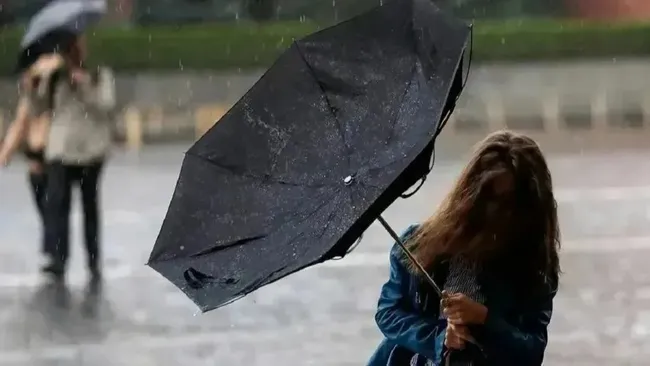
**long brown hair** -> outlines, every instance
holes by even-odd
[[[406,244],[420,263],[430,271],[440,259],[461,255],[475,264],[498,262],[501,269],[508,271],[512,278],[526,282],[526,286],[535,285],[529,281],[551,281],[556,284],[560,273],[559,255],[560,237],[556,203],[553,193],[551,175],[544,157],[536,142],[527,136],[508,131],[500,131],[491,134],[479,143],[472,158],[461,174],[455,185],[434,214],[422,224]],[[407,260],[407,264],[412,273],[417,273],[417,269]]]

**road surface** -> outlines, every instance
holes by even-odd
[[[74,214],[77,235],[73,244],[73,262],[66,288],[48,286],[37,273],[39,229],[26,187],[23,163],[18,162],[0,173],[0,366],[67,366],[292,365],[338,366],[363,364],[380,339],[373,318],[378,291],[387,274],[387,253],[391,243],[388,235],[377,225],[372,225],[356,252],[342,260],[311,268],[263,289],[228,307],[201,315],[189,300],[144,264],[155,239],[178,174],[183,147],[150,147],[138,155],[118,152],[107,168],[103,185],[105,270],[106,282],[101,294],[86,289],[79,229],[79,211]],[[554,176],[563,233],[562,264],[565,272],[552,323],[546,365],[647,365],[650,353],[650,267],[646,264],[650,254],[650,150],[620,150],[610,151],[547,152]],[[384,216],[398,229],[427,216],[446,191],[461,167],[461,160],[453,154],[445,158],[443,153],[425,187],[413,198],[396,202]]]

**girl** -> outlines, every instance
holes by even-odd
[[[28,161],[29,180],[34,199],[42,223],[44,226],[44,200],[46,179],[44,163],[44,153],[49,127],[49,117],[47,113],[38,113],[46,110],[46,106],[37,106],[32,103],[46,103],[51,102],[50,97],[47,92],[50,77],[54,71],[63,65],[63,60],[58,54],[50,53],[42,56],[30,67],[22,73],[19,85],[19,99],[14,120],[9,127],[4,143],[0,147],[0,165],[8,165],[11,157],[24,140],[25,148],[24,153]]]
[[[455,185],[434,215],[420,225],[411,226],[402,236],[413,255],[444,289],[443,300],[430,288],[416,268],[395,245],[390,256],[390,278],[382,288],[375,321],[385,338],[369,362],[370,366],[443,365],[538,366],[542,364],[547,341],[547,327],[551,318],[553,299],[556,293],[560,271],[559,258],[559,228],[550,172],[538,146],[530,137],[502,130],[489,136],[479,146]]]

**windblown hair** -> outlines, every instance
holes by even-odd
[[[430,271],[439,260],[455,256],[463,256],[474,264],[495,263],[513,279],[527,287],[536,286],[548,282],[557,284],[560,273],[559,255],[560,237],[556,203],[553,193],[551,175],[544,157],[535,141],[527,136],[507,131],[500,131],[492,134],[479,143],[471,160],[461,174],[455,185],[435,213],[421,225],[406,244],[420,264]],[[413,274],[418,274],[417,268],[407,260],[406,264]]]

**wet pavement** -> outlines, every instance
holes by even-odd
[[[24,166],[18,162],[0,173],[0,366],[55,366],[303,365],[363,365],[380,339],[373,318],[378,291],[387,274],[386,262],[390,238],[377,224],[370,227],[357,251],[343,260],[314,267],[269,286],[228,307],[201,315],[191,302],[158,275],[143,265],[156,237],[177,176],[183,149],[175,146],[149,148],[139,155],[118,152],[107,168],[103,187],[104,219],[105,283],[100,289],[87,285],[79,229],[79,212],[75,211],[75,242],[73,246],[73,262],[66,287],[49,285],[37,275],[39,229],[27,190]],[[650,335],[650,267],[646,264],[650,254],[650,150],[620,151],[607,153],[594,151],[549,153],[559,204],[564,240],[562,259],[565,273],[552,324],[546,365],[648,365]],[[397,201],[384,216],[398,229],[426,217],[444,193],[461,167],[458,158],[443,153],[423,190],[411,199]]]

